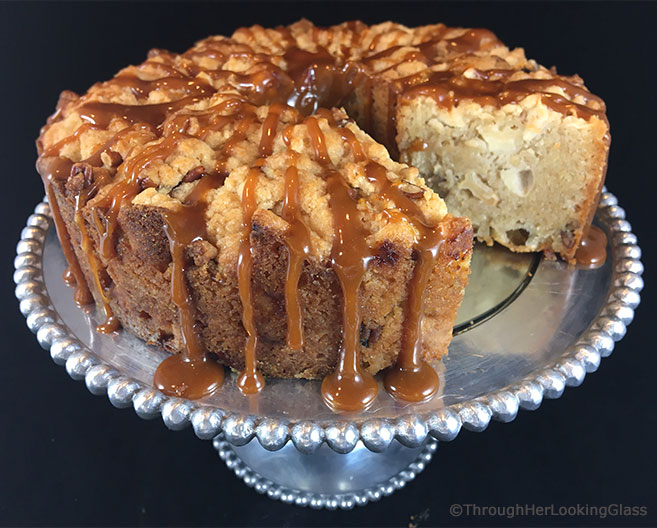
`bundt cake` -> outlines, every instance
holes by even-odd
[[[356,410],[372,403],[378,388],[371,375],[390,366],[384,381],[389,392],[403,400],[423,400],[435,393],[437,377],[425,362],[445,354],[467,280],[473,236],[521,251],[549,250],[571,260],[591,219],[604,174],[609,138],[603,102],[588,92],[578,77],[562,77],[524,58],[522,50],[509,51],[489,31],[449,28],[441,24],[412,29],[391,22],[369,27],[355,21],[325,29],[304,21],[275,29],[241,28],[231,37],[209,37],[182,54],[153,49],[144,63],[123,69],[111,80],[93,85],[83,97],[65,91],[38,139],[38,163],[68,267],[65,279],[76,286],[75,299],[80,305],[95,300],[107,316],[99,331],[110,332],[122,327],[177,354],[162,362],[154,378],[163,392],[196,399],[217,389],[224,372],[215,360],[241,372],[237,383],[245,394],[261,390],[265,376],[321,378],[324,401],[337,410]],[[440,190],[446,204],[424,181]],[[389,153],[412,165],[394,162]]]

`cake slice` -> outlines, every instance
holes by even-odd
[[[401,160],[417,168],[430,186],[438,191],[452,213],[470,218],[477,238],[488,243],[498,242],[515,251],[545,251],[571,261],[591,223],[605,176],[610,139],[603,100],[589,92],[579,76],[563,77],[526,58],[522,49],[509,50],[488,30],[429,26],[413,29],[380,25],[371,28],[362,62],[368,66],[371,76],[374,135],[399,154]],[[391,33],[398,44],[384,49],[376,40],[381,34],[391,39]]]

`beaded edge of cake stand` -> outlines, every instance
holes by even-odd
[[[394,492],[401,489],[423,471],[431,460],[438,447],[438,440],[430,437],[414,461],[396,475],[385,481],[374,486],[350,493],[336,494],[330,494],[316,493],[287,488],[276,483],[259,474],[242,461],[233,449],[230,443],[225,440],[224,436],[221,432],[213,441],[213,445],[228,468],[249,487],[253,488],[256,492],[267,496],[272,499],[302,507],[309,507],[315,509],[325,508],[331,510],[339,509],[348,510],[356,506],[362,506],[390,495]]]

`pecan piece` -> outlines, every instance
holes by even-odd
[[[157,186],[147,175],[146,177],[140,178],[138,181],[140,191],[142,191],[146,189],[147,188],[153,187],[157,187]]]
[[[417,185],[409,182],[404,179],[398,186],[399,190],[407,197],[414,200],[421,199],[424,195],[424,190]]]
[[[347,192],[351,199],[355,201],[359,200],[361,195],[360,193],[360,189],[356,187],[350,187]]]
[[[207,172],[205,168],[201,165],[200,165],[188,171],[182,179],[182,183],[187,183],[195,181],[199,179],[204,176]]]
[[[567,230],[569,231],[561,231],[560,235],[561,239],[562,242],[567,249],[571,249],[574,245],[575,236],[573,231]]]
[[[360,332],[359,339],[361,345],[365,347],[369,347],[373,345],[378,341],[382,334],[382,326],[378,325],[374,327],[369,327],[362,323],[360,328]]]
[[[70,175],[71,179],[72,178],[79,174],[83,174],[83,188],[90,187],[94,180],[93,168],[89,163],[80,162],[72,165]]]
[[[112,168],[118,167],[123,161],[121,154],[115,151],[109,150],[105,150],[107,151],[102,152],[100,156],[104,164]]]

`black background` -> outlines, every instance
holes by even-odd
[[[538,3],[472,4],[431,3],[193,4],[127,3],[0,3],[1,141],[4,170],[0,206],[3,256],[0,260],[2,356],[0,370],[0,525],[350,525],[408,526],[412,515],[422,525],[657,525],[655,374],[655,306],[651,297],[655,206],[657,92],[655,68],[657,4]],[[35,169],[34,139],[63,88],[81,92],[97,80],[109,78],[125,64],[141,62],[151,46],[181,51],[208,34],[230,34],[236,27],[258,23],[267,26],[290,23],[304,16],[323,26],[359,17],[370,24],[390,19],[411,25],[439,22],[493,29],[508,46],[523,46],[529,56],[548,66],[556,64],[562,74],[580,73],[591,90],[606,99],[613,138],[607,184],[623,206],[644,251],[646,288],[643,302],[625,338],[580,389],[567,389],[561,399],[545,401],[537,412],[521,412],[513,424],[492,423],[483,435],[463,431],[454,442],[441,444],[430,467],[405,489],[379,502],[348,512],[311,511],[268,500],[245,486],[219,460],[210,443],[197,440],[190,429],[180,433],[169,432],[160,421],[144,422],[131,411],[113,409],[106,398],[93,398],[81,382],[73,382],[38,345],[18,311],[11,280],[14,247],[25,220],[44,192]],[[515,518],[449,517],[451,503],[487,505],[554,504],[558,506],[619,504],[649,508],[646,517]]]

